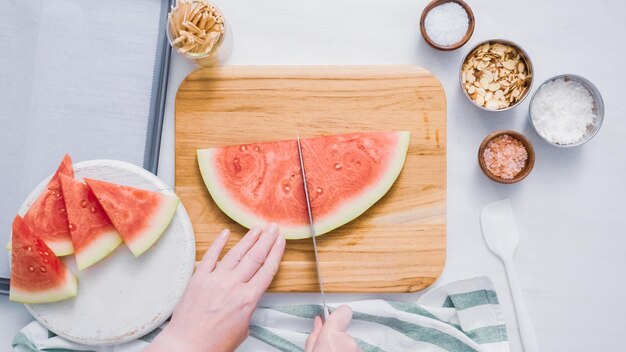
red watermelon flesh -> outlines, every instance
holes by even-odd
[[[58,256],[70,255],[74,252],[68,224],[62,190],[59,178],[61,174],[71,177],[74,175],[70,156],[66,154],[58,169],[48,183],[46,188],[31,206],[23,218],[33,230],[53,251]]]
[[[80,271],[94,264],[107,256],[121,244],[122,240],[115,228],[104,211],[93,193],[87,185],[70,177],[64,175],[60,175],[60,179],[63,191],[70,231],[74,248],[75,258]]]
[[[12,257],[10,289],[10,300],[25,303],[44,303],[55,302],[73,297],[77,294],[77,278],[62,262],[46,244],[42,239],[35,235],[28,225],[20,216],[16,216],[13,223],[12,234]]]
[[[231,218],[246,227],[261,226],[269,222],[276,222],[280,224],[282,234],[289,239],[310,238],[310,232],[296,139],[284,141],[257,143],[198,150],[197,155],[202,177],[214,201]],[[324,234],[356,218],[386,194],[402,170],[409,143],[410,132],[378,132],[374,133],[357,133],[302,139],[301,143],[310,201],[317,235]]]
[[[156,192],[92,179],[84,178],[87,184],[96,196],[99,202],[124,241],[134,255],[139,256],[152,246],[164,232],[169,225],[178,207],[179,199],[174,195]]]

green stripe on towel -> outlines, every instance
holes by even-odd
[[[508,337],[505,325],[496,325],[494,326],[487,326],[468,331],[465,333],[473,340],[479,344],[483,344],[500,342],[507,341]]]
[[[371,345],[361,339],[355,338],[355,340],[360,348],[363,352],[385,352],[384,350],[376,346]]]
[[[430,343],[452,352],[476,352],[478,351],[455,337],[433,328],[429,328],[419,325],[403,321],[396,318],[384,317],[357,312],[353,312],[353,319],[367,321],[383,325],[395,330],[416,341]]]
[[[12,347],[14,348],[18,346],[20,346],[26,349],[30,352],[38,352],[37,348],[33,342],[23,333],[22,332],[18,332],[14,337],[12,341]]]
[[[492,290],[476,290],[478,291],[466,292],[468,293],[453,294],[449,295],[448,299],[444,302],[443,307],[453,307],[457,310],[462,310],[477,306],[491,304],[499,304],[496,292]]]
[[[303,349],[299,347],[285,339],[275,334],[269,330],[259,326],[255,325],[250,325],[250,336],[262,341],[271,346],[281,351],[286,352],[303,352]]]

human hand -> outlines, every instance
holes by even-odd
[[[342,305],[331,314],[324,324],[319,316],[315,317],[313,330],[307,339],[305,348],[305,352],[356,352],[361,351],[353,337],[345,332],[352,318],[352,311],[350,307]]]
[[[279,234],[277,224],[270,224],[263,230],[256,228],[249,231],[218,263],[218,259],[229,238],[229,230],[223,230],[204,255],[183,296],[173,313],[170,323],[156,339],[146,351],[193,351],[232,352],[248,337],[249,322],[259,300],[270,284],[278,269],[285,247],[285,239]]]

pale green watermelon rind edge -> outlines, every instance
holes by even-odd
[[[47,241],[45,242],[55,255],[58,257],[70,255],[74,253],[74,250],[72,242],[62,241],[53,242],[51,241]],[[12,242],[10,239],[4,248],[8,251],[12,251]]]
[[[9,294],[9,300],[26,304],[49,303],[59,302],[76,296],[78,292],[78,279],[69,269],[65,268],[66,276],[64,283],[57,288],[36,292],[27,292],[11,286]]]
[[[172,194],[161,193],[164,199],[164,202],[159,211],[155,212],[151,219],[149,221],[150,225],[145,229],[144,229],[142,234],[136,235],[136,239],[130,243],[126,241],[126,244],[136,258],[138,257],[150,248],[161,236],[165,232],[175,215],[180,201],[178,197]]]
[[[70,255],[74,253],[73,242],[72,244],[71,240],[67,241],[53,241],[47,240],[49,241],[44,241],[48,246],[58,257]]]
[[[79,270],[84,270],[108,256],[110,254],[123,242],[117,231],[113,230],[99,234],[97,239],[93,240],[88,247],[83,249],[79,252],[75,252],[75,259]]]
[[[348,202],[344,203],[332,216],[321,219],[314,219],[316,236],[325,234],[353,220],[370,208],[388,192],[402,171],[410,142],[410,131],[397,131],[398,139],[394,155],[389,164],[387,174],[366,192]],[[219,208],[232,219],[246,228],[265,225],[266,220],[246,211],[242,211],[241,207],[230,199],[225,192],[220,192],[221,186],[216,176],[218,172],[214,168],[212,162],[216,149],[211,148],[197,150],[197,155],[200,171],[205,184],[212,198]],[[293,226],[280,224],[280,232],[286,239],[293,240],[311,237],[308,224],[300,226]]]

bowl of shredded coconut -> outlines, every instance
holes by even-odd
[[[597,88],[588,80],[580,76],[571,74],[564,74],[550,78],[541,85],[531,99],[529,110],[529,118],[531,124],[539,136],[552,145],[562,147],[572,147],[581,145],[592,139],[597,133],[602,125],[604,117],[604,105],[602,97]]]

